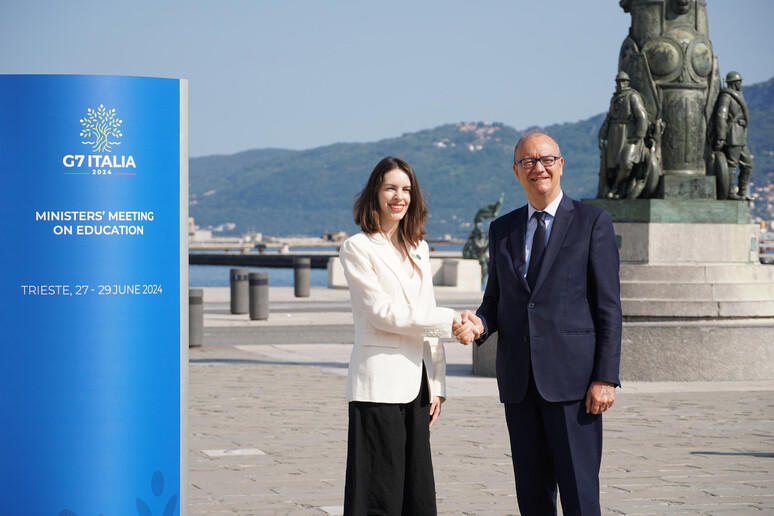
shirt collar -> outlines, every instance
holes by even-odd
[[[561,189],[556,198],[546,207],[543,211],[552,216],[552,218],[555,217],[560,203],[563,197],[563,193]],[[528,203],[528,221],[532,219],[533,214],[537,211],[532,205]]]

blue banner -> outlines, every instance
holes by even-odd
[[[0,425],[0,514],[9,515],[109,516],[134,514],[171,516],[180,512],[181,491],[181,391],[181,287],[181,246],[187,236],[181,232],[181,141],[181,80],[103,76],[0,76],[0,236],[4,242],[0,267],[0,396],[3,416]]]

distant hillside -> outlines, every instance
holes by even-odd
[[[742,88],[750,111],[750,126],[748,132],[748,145],[754,157],[754,167],[751,177],[752,191],[757,197],[753,210],[753,215],[764,220],[774,221],[774,77],[767,81]]]
[[[209,156],[190,159],[190,214],[202,228],[232,222],[236,227],[229,233],[261,232],[268,235],[321,235],[326,231],[344,230],[351,234],[357,231],[351,216],[352,199],[363,186],[374,165],[386,155],[402,157],[412,164],[428,198],[431,216],[427,229],[431,237],[447,234],[463,238],[467,237],[474,214],[482,206],[496,201],[501,192],[505,192],[504,213],[525,203],[526,199],[511,170],[513,146],[523,132],[499,123],[479,123],[450,124],[373,143],[341,143],[302,151],[259,149],[226,156]],[[752,114],[748,144],[756,159],[752,182],[753,191],[761,198],[755,203],[754,215],[774,220],[774,83],[774,78],[743,89]],[[564,192],[577,199],[595,197],[599,162],[596,135],[604,117],[604,112],[586,120],[549,126],[542,128],[557,138],[566,161],[562,181]]]

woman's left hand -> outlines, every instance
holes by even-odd
[[[430,416],[429,429],[432,429],[432,427],[441,412],[441,405],[445,399],[438,396],[434,396],[430,405]]]

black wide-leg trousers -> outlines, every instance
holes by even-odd
[[[349,403],[349,423],[344,512],[344,516],[409,516],[413,515],[432,516],[437,515],[436,496],[429,438],[429,415],[430,403],[426,377],[423,371],[420,393],[412,402],[404,404],[375,403],[354,401]]]

